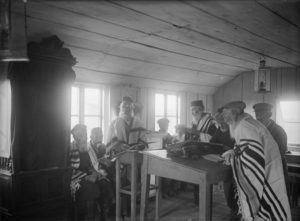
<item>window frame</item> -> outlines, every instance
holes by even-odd
[[[79,92],[78,100],[79,98],[78,105],[79,105],[78,110],[79,110],[78,114],[72,114],[72,109],[71,112],[70,118],[74,117],[78,117],[78,123],[81,124],[85,124],[85,118],[88,117],[98,117],[99,119],[100,124],[96,126],[103,128],[102,129],[103,133],[104,133],[106,129],[104,125],[105,118],[104,109],[105,100],[104,96],[105,90],[103,85],[96,84],[82,83],[75,83],[72,85],[72,89],[74,88],[78,88]],[[95,89],[99,90],[99,102],[100,110],[98,115],[94,114],[85,114],[85,89]],[[88,137],[89,140],[90,131],[87,131]],[[72,97],[72,92],[71,95]],[[72,108],[72,103],[71,106]]]
[[[180,124],[180,116],[181,110],[180,112],[181,99],[180,94],[176,92],[168,91],[164,91],[158,90],[154,92],[154,105],[155,103],[154,111],[155,131],[158,126],[156,120],[156,119],[163,118],[168,118],[168,119],[172,117],[172,118],[174,117],[176,118],[176,122],[175,125]],[[168,99],[168,95],[175,96],[176,96],[176,106],[177,106],[175,115],[168,115],[167,110]],[[164,111],[163,115],[159,114],[160,115],[156,115],[156,95],[158,94],[162,94],[164,97]],[[169,126],[168,132],[170,131],[170,127]],[[174,131],[175,133],[175,128]]]
[[[294,121],[284,120],[283,111],[282,113],[281,106],[281,102],[298,102],[300,105],[300,99],[298,98],[294,98],[296,99],[281,99],[276,102],[276,123],[277,123],[286,131],[287,135],[287,142],[288,150],[293,150],[300,151],[300,142],[298,143],[291,143],[289,140],[289,135],[287,132],[287,130],[285,124],[299,124],[300,126],[300,121]]]

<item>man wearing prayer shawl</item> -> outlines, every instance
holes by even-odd
[[[120,111],[119,115],[111,124],[109,128],[107,139],[107,147],[108,145],[107,153],[109,150],[109,146],[112,140],[116,139],[129,145],[135,144],[138,143],[139,139],[141,136],[142,126],[142,122],[138,119],[133,116],[133,100],[129,97],[124,97],[123,96],[122,101],[120,105]]]
[[[196,100],[191,102],[192,122],[192,128],[187,130],[185,135],[185,139],[188,140],[194,140],[204,142],[210,142],[210,140],[215,133],[217,129],[217,128],[212,117],[209,113],[204,113],[204,106],[202,100]],[[197,206],[199,203],[199,186],[197,185],[193,185],[194,187],[194,201]]]
[[[130,97],[124,96],[120,105],[120,110],[119,115],[110,125],[107,138],[107,147],[106,152],[107,156],[113,155],[113,151],[117,148],[120,149],[129,148],[130,146],[138,143],[141,136],[141,133],[143,130],[141,121],[133,115],[133,101]],[[122,169],[121,174],[122,185],[126,185],[130,183],[131,176],[130,167],[129,165],[121,165]],[[126,205],[128,214],[130,204],[129,197],[122,203],[122,211]],[[124,211],[121,213],[125,213]]]
[[[212,117],[209,113],[204,113],[204,106],[202,100],[191,101],[192,122],[192,127],[189,133],[185,134],[187,135],[186,139],[189,140],[198,140],[204,142],[209,142],[212,137],[215,133],[217,129],[217,128]]]
[[[254,119],[248,114],[244,113],[245,103],[241,101],[234,101],[225,105],[222,113],[226,122],[230,125],[231,135],[235,138],[236,144],[233,150],[229,150],[223,154],[226,163],[231,164],[236,182],[237,186],[237,192],[239,200],[239,212],[242,214],[243,220],[249,221],[276,220],[291,220],[291,214],[284,178],[281,156],[277,144],[268,130],[258,121]]]

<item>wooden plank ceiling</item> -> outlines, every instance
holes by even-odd
[[[31,0],[27,4],[27,30],[29,40],[37,40],[43,37],[55,34],[65,42],[65,46],[71,49],[72,53],[78,61],[74,69],[79,80],[97,81],[105,83],[137,85],[145,87],[182,90],[199,92],[205,94],[213,94],[218,87],[232,79],[241,72],[253,70],[258,68],[259,61],[264,55],[268,67],[294,67],[300,65],[300,26],[299,19],[300,5],[298,1],[277,0],[273,1],[140,1],[39,1]]]

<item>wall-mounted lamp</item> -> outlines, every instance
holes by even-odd
[[[260,92],[262,93],[271,91],[270,76],[270,68],[266,67],[266,63],[264,58],[263,57],[260,61],[260,64],[258,70],[255,71],[254,78],[254,89],[256,92]]]
[[[0,60],[5,62],[10,61],[28,61],[27,52],[26,26],[26,0],[0,0]]]

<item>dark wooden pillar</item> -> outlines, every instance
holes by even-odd
[[[69,49],[63,48],[63,42],[59,40],[55,35],[44,39],[39,43],[32,42],[28,44],[28,52],[29,62],[17,62],[12,64],[9,69],[8,77],[11,83],[12,108],[11,117],[11,133],[12,141],[10,158],[7,163],[7,172],[1,176],[4,181],[8,197],[12,200],[6,205],[0,205],[8,216],[14,219],[36,218],[41,219],[37,216],[50,216],[49,212],[55,208],[63,208],[66,204],[69,197],[70,169],[68,166],[68,157],[70,138],[70,118],[71,96],[71,86],[75,78],[75,74],[71,67],[77,62],[71,54]]]

